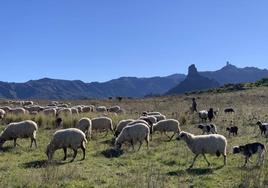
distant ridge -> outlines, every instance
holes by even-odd
[[[139,97],[161,95],[175,93],[182,93],[186,92],[206,89],[221,86],[228,83],[255,82],[263,78],[268,78],[268,69],[259,69],[255,67],[251,67],[239,68],[227,62],[226,66],[216,71],[211,71],[197,72],[196,68],[192,67],[190,71],[193,73],[190,77],[183,74],[174,74],[169,76],[163,77],[140,78],[132,77],[123,77],[105,82],[96,82],[86,83],[79,80],[65,80],[45,78],[37,80],[33,80],[23,83],[18,83],[0,82],[0,98],[17,99],[77,99],[100,98],[115,97],[119,96],[126,97]]]
[[[185,75],[181,74],[174,74],[169,76],[163,77],[142,78],[130,77],[123,77],[106,82],[100,83],[98,82],[86,83],[79,80],[69,81],[71,80],[65,80],[45,78],[37,80],[31,80],[27,82],[23,83],[14,83],[0,82],[0,98],[17,99],[78,99],[99,98],[103,98],[120,96],[127,97],[142,97],[149,94],[163,94],[167,91],[185,78]]]

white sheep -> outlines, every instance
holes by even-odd
[[[52,160],[54,152],[59,149],[63,149],[64,153],[64,157],[63,160],[66,160],[67,156],[67,148],[71,148],[74,152],[73,159],[72,157],[71,163],[76,158],[77,152],[78,149],[81,148],[83,152],[83,156],[82,160],[86,159],[85,158],[85,154],[86,148],[85,143],[86,145],[87,141],[85,134],[80,130],[75,128],[69,128],[67,129],[59,130],[55,132],[50,142],[47,147],[46,152],[47,156],[49,161]]]
[[[125,127],[130,123],[134,121],[133,119],[128,119],[126,120],[121,120],[117,125],[115,129],[115,137],[119,137],[118,136],[121,132],[124,127]]]
[[[162,115],[153,115],[157,120],[157,122],[163,120],[167,119],[166,118],[166,116],[161,114]]]
[[[19,107],[17,108],[13,108],[9,110],[9,114],[10,113],[15,115],[26,114],[26,110],[23,108]]]
[[[121,109],[120,106],[113,106],[109,108],[108,111],[111,112],[115,112],[116,113]]]
[[[208,111],[206,110],[203,110],[199,111],[198,115],[199,113],[199,117],[203,123],[204,120],[205,121],[207,121],[208,115]]]
[[[76,126],[76,128],[77,128],[84,132],[89,138],[90,139],[91,139],[92,131],[92,124],[90,119],[88,118],[81,118],[78,122]]]
[[[107,112],[107,108],[104,106],[98,106],[96,109],[97,112]]]
[[[190,133],[182,131],[177,138],[177,140],[184,140],[189,148],[195,155],[194,159],[192,163],[189,168],[192,168],[197,157],[201,154],[202,154],[208,165],[209,167],[210,165],[210,164],[205,155],[206,153],[211,154],[215,154],[219,157],[222,154],[224,157],[224,165],[226,165],[227,158],[226,155],[227,141],[225,137],[221,135],[217,134],[203,135],[194,135]]]
[[[79,110],[77,108],[73,107],[72,106],[71,111],[73,115],[78,115],[79,114]]]
[[[48,115],[55,116],[56,116],[57,112],[58,111],[54,108],[49,108],[44,110],[41,112],[45,115],[50,116]]]
[[[0,109],[0,120],[3,119],[6,113],[3,109]]]
[[[105,130],[106,132],[106,137],[107,135],[109,130],[111,130],[113,133],[113,127],[112,120],[110,118],[106,117],[97,117],[99,118],[94,118],[91,120],[92,124],[92,130],[101,131]]]
[[[159,112],[146,112],[146,115],[150,116],[161,115],[163,115]]]
[[[72,113],[71,108],[62,108],[58,110],[57,114],[60,115],[66,115],[64,116],[70,115],[71,117]]]
[[[181,131],[180,127],[180,123],[177,120],[173,119],[165,119],[167,120],[162,120],[153,125],[153,129],[152,127],[153,132],[157,132],[157,131],[161,133],[161,134],[163,133],[168,137],[169,137],[169,138],[171,142],[172,138],[176,135],[175,134],[180,132]],[[170,137],[166,134],[166,132],[173,132],[174,134]]]
[[[129,125],[124,128],[116,139],[115,144],[116,149],[120,149],[121,147],[124,142],[129,142],[132,146],[133,151],[134,149],[134,144],[138,142],[140,143],[138,151],[140,149],[143,142],[145,140],[147,144],[147,149],[149,149],[149,137],[150,131],[148,126],[142,123],[136,123],[138,124]]]
[[[4,110],[7,114],[12,108],[8,106],[2,106],[4,107],[0,107],[0,109]]]
[[[0,137],[0,148],[2,148],[2,146],[6,141],[10,140],[14,140],[14,146],[15,148],[17,144],[16,141],[19,138],[31,138],[31,143],[30,147],[32,147],[32,143],[34,142],[36,148],[37,147],[36,138],[36,133],[38,129],[38,128],[37,124],[34,121],[28,120],[25,121],[11,123],[1,132]]]
[[[157,123],[157,118],[154,116],[150,116],[152,115],[148,116],[141,116],[139,119],[145,120],[150,126],[153,126],[153,124]]]

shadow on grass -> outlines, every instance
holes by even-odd
[[[4,147],[0,150],[3,152],[7,152],[11,151],[15,149],[15,147],[11,146],[7,146],[5,147]]]
[[[198,175],[212,174],[213,172],[213,171],[221,169],[225,166],[223,165],[221,166],[220,166],[213,168],[199,168],[187,169],[187,171],[189,174]]]
[[[115,140],[115,138],[111,138],[113,139],[109,139],[99,142],[102,144],[106,144],[110,146],[114,146]]]
[[[220,167],[212,168],[195,168],[183,170],[175,171],[171,171],[166,174],[169,176],[180,176],[186,173],[193,175],[202,175],[211,174],[214,172],[212,171],[218,170],[224,167],[225,166],[218,166]]]
[[[115,158],[119,157],[123,154],[123,150],[109,149],[105,150],[100,153],[105,156],[107,158]]]
[[[27,169],[32,168],[37,168],[35,169],[41,168],[45,168],[49,166],[58,166],[63,165],[67,163],[68,163],[70,162],[60,161],[53,161],[49,162],[46,160],[36,160],[34,161],[29,162],[25,163],[24,163],[21,165],[22,167]]]

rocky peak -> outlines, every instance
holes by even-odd
[[[194,64],[193,64],[189,66],[188,69],[188,76],[193,76],[198,75],[197,69]]]

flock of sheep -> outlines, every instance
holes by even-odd
[[[195,154],[194,160],[190,166],[192,168],[196,159],[199,155],[203,156],[209,167],[210,163],[207,159],[205,154],[210,154],[218,156],[223,156],[225,166],[227,162],[227,139],[217,131],[216,125],[211,122],[216,116],[218,111],[214,111],[212,107],[208,110],[203,110],[198,112],[199,117],[202,124],[198,124],[198,128],[202,130],[202,135],[195,135],[181,130],[179,121],[174,119],[167,119],[166,116],[158,112],[150,112],[144,111],[138,119],[130,119],[122,120],[114,127],[111,118],[104,116],[90,119],[86,117],[80,119],[77,124],[70,128],[57,130],[53,135],[50,142],[47,146],[46,153],[49,161],[52,160],[55,151],[61,149],[64,151],[64,161],[67,157],[67,148],[72,149],[74,154],[73,155],[72,162],[76,157],[78,149],[82,149],[84,160],[86,155],[86,144],[92,137],[93,132],[106,131],[105,133],[112,132],[115,138],[114,146],[118,151],[124,143],[129,143],[134,151],[134,144],[139,144],[138,151],[145,140],[149,150],[149,143],[153,138],[154,132],[159,132],[168,136],[170,141],[177,134],[176,140],[183,140],[191,151]],[[55,116],[55,119],[59,119],[62,113],[66,116],[82,112],[93,112],[91,111],[103,112],[124,113],[125,111],[118,106],[114,106],[107,109],[105,106],[96,107],[92,105],[86,106],[80,105],[69,108],[67,104],[60,104],[55,101],[45,107],[35,105],[30,101],[19,102],[23,107],[10,108],[9,106],[0,107],[0,118],[3,119],[7,113],[16,114],[32,113],[30,114],[42,113]],[[18,138],[31,138],[31,148],[34,143],[37,148],[36,134],[37,136],[38,126],[36,122],[29,120],[11,123],[7,125],[0,135],[0,149],[6,141],[14,140],[14,148],[17,144],[16,142]],[[245,166],[253,154],[258,153],[258,165],[264,164],[264,156],[266,149],[263,144],[257,142],[233,147],[233,154],[240,153],[245,156]],[[262,135],[268,133],[268,123],[263,123],[259,121],[257,123],[261,131]],[[230,134],[237,135],[238,131],[238,127],[232,126],[226,129]],[[232,107],[224,110],[225,113],[234,113]],[[166,133],[172,133],[171,137]],[[205,123],[208,119],[210,123]]]

